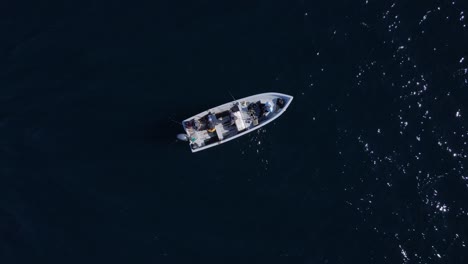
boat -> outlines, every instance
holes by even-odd
[[[176,135],[178,139],[188,141],[192,152],[198,152],[222,144],[240,137],[256,130],[268,124],[276,119],[285,112],[293,100],[293,96],[280,93],[270,92],[258,94],[232,101],[216,107],[207,110],[182,121],[182,124],[185,134]]]

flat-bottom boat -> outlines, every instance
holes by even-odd
[[[192,152],[197,152],[230,141],[260,128],[271,122],[283,114],[293,100],[293,96],[279,93],[270,92],[255,95],[236,100],[210,109],[184,120],[182,124],[186,134],[180,134],[176,136],[182,140],[188,141]]]

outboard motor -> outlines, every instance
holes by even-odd
[[[178,139],[182,141],[189,141],[189,136],[186,134],[178,134],[177,136],[177,140]]]

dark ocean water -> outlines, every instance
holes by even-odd
[[[467,148],[468,52],[467,3],[462,1],[287,1],[199,1],[188,3],[169,1],[26,2],[8,1],[0,4],[0,221],[0,263],[154,263],[164,257],[185,256],[196,259],[205,256],[300,256],[305,263],[468,263],[468,195]],[[193,155],[186,143],[176,142],[175,135],[183,130],[170,119],[182,120],[204,110],[231,100],[229,92],[238,98],[269,91],[282,92],[296,97],[288,110],[278,121],[251,135]]]

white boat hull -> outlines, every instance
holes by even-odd
[[[293,100],[292,96],[284,94],[271,92],[272,93],[264,93],[251,96],[240,99],[212,108],[186,119],[182,123],[185,131],[189,139],[191,150],[193,152],[201,151],[227,142],[254,131],[273,121],[285,112]]]

